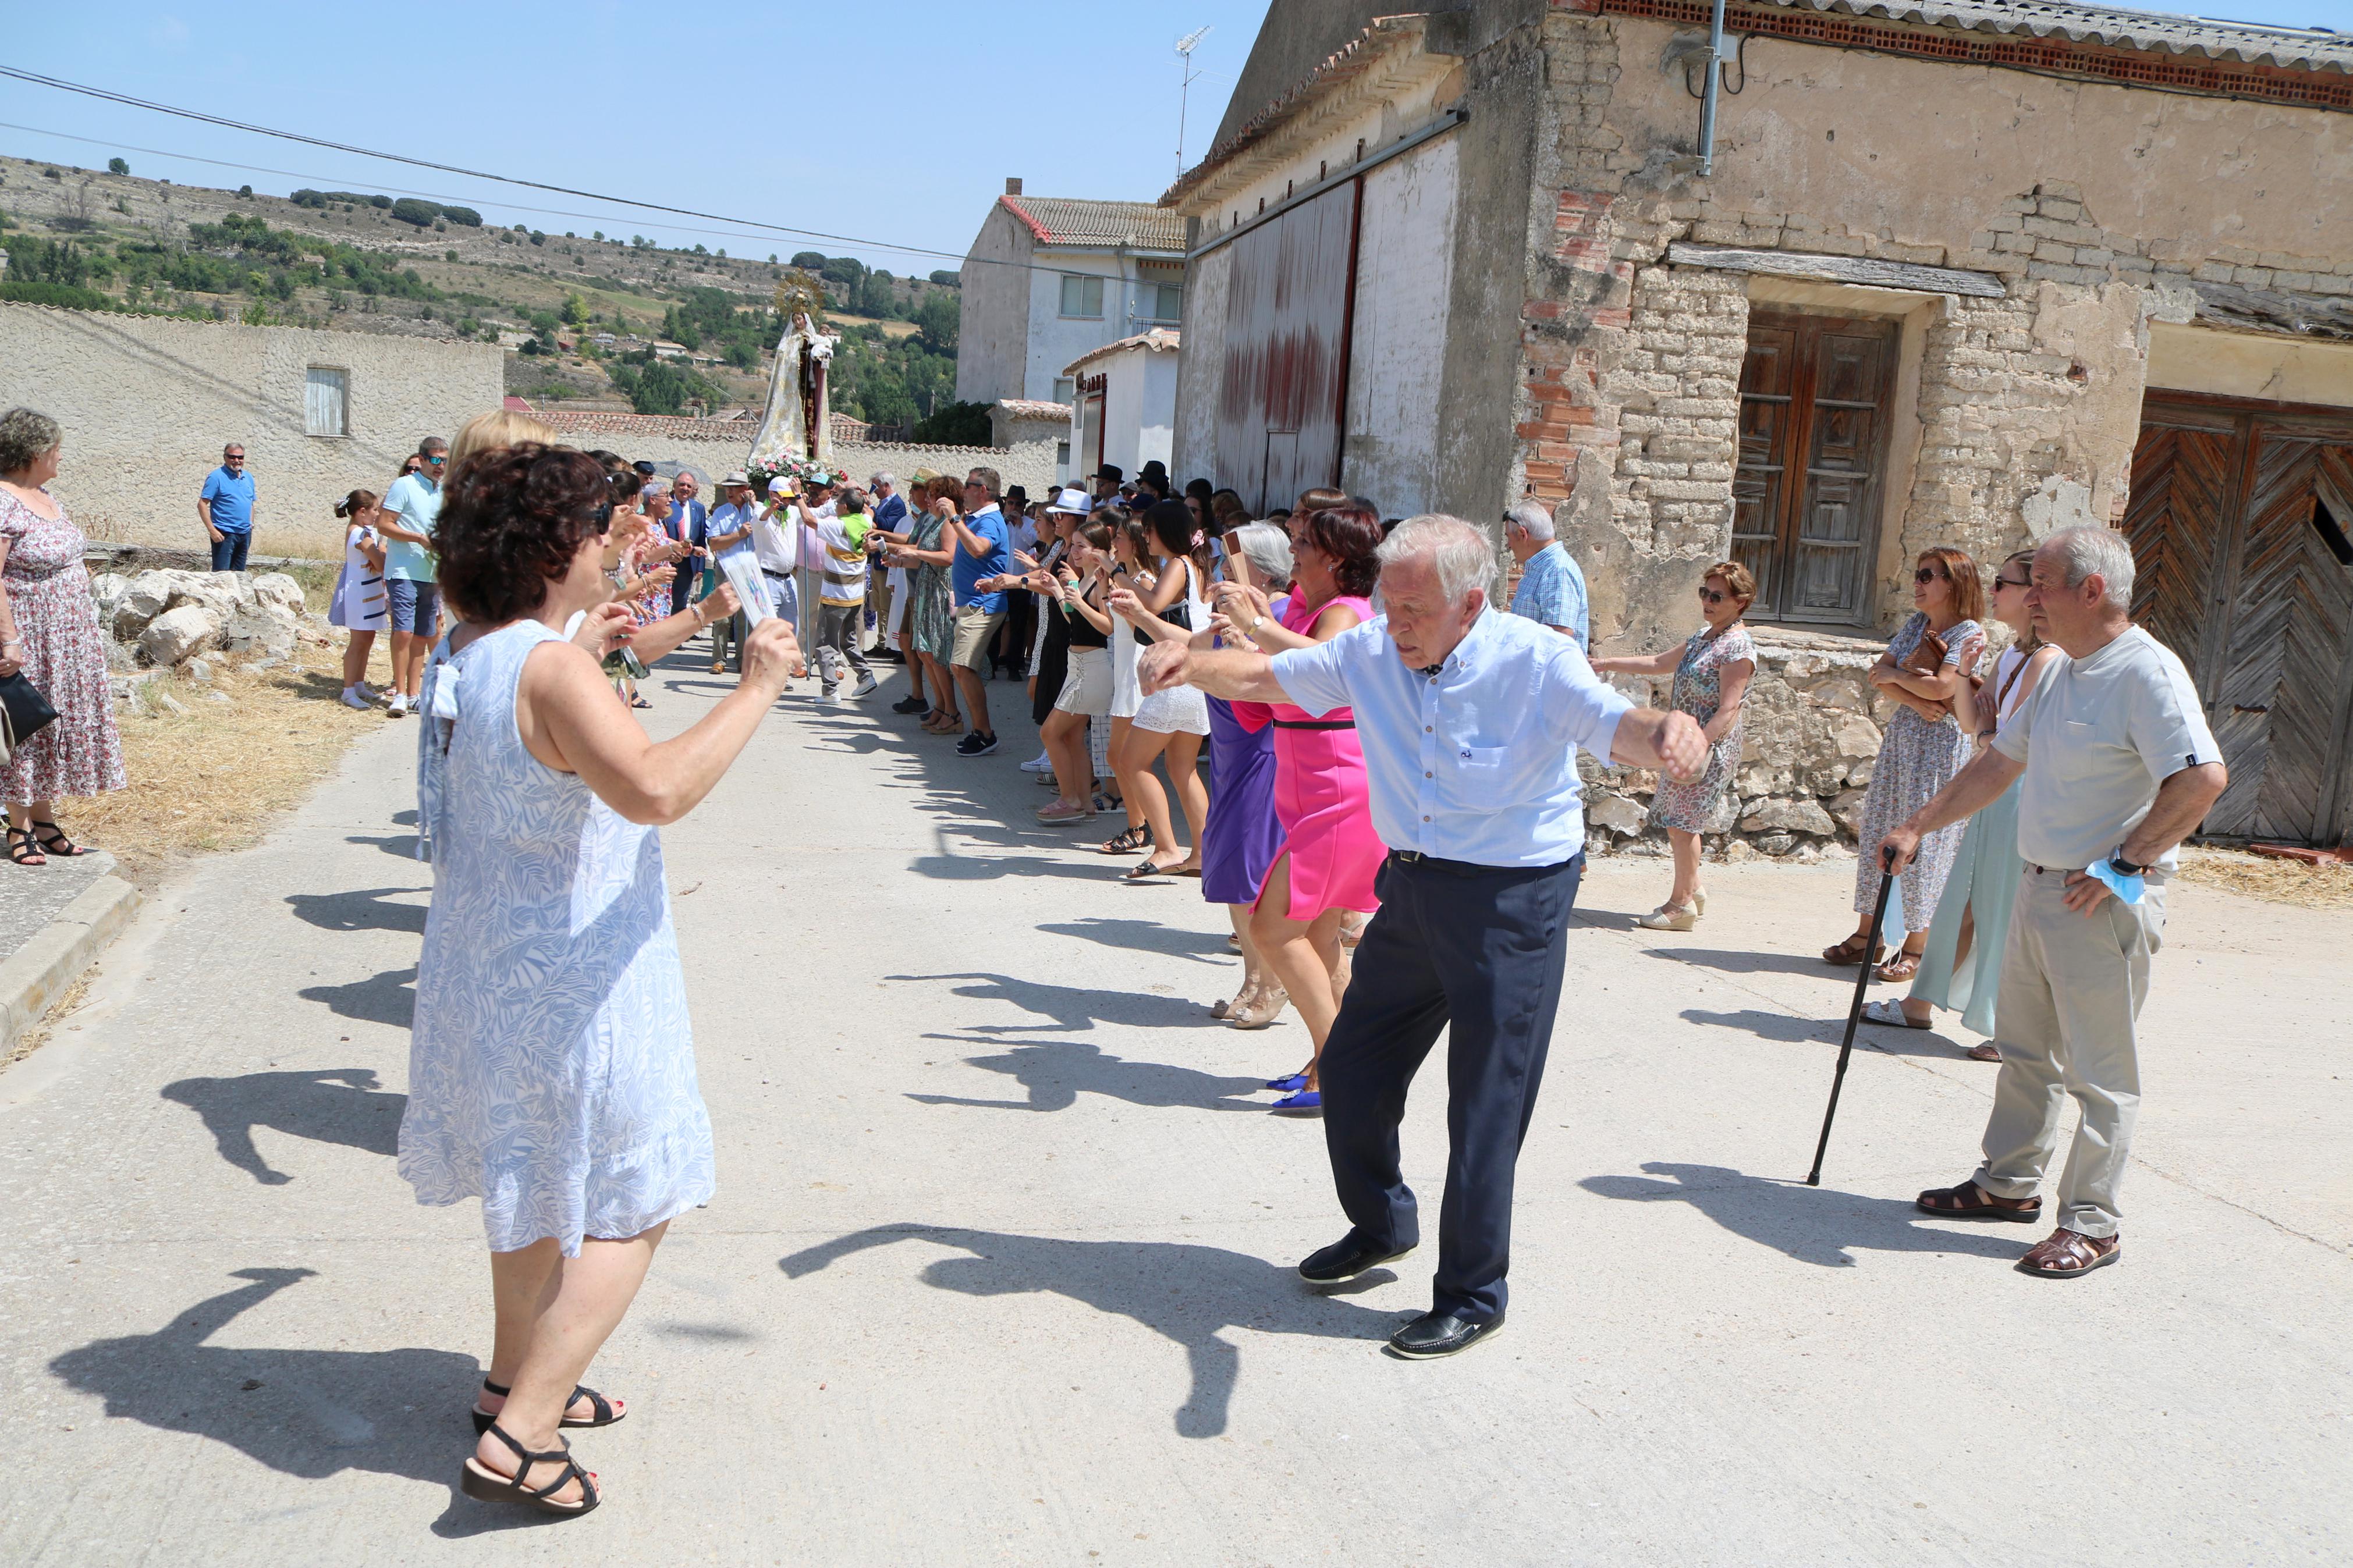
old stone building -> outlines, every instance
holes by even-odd
[[[1710,7],[1694,0],[1484,0],[1405,16],[1369,4],[1276,0],[1208,154],[1162,198],[1191,221],[1174,471],[1211,474],[1270,507],[1308,483],[1336,482],[1397,513],[1434,507],[1487,523],[1525,496],[1549,501],[1592,586],[1596,641],[1608,652],[1666,645],[1695,626],[1690,595],[1706,563],[1732,555],[1757,573],[1763,645],[1736,821],[1768,850],[1815,853],[1867,781],[1881,719],[1861,674],[1908,605],[1910,563],[1927,544],[1956,543],[1987,564],[2063,523],[2096,521],[2126,530],[2141,563],[2137,613],[2190,664],[2234,773],[2210,832],[2333,843],[2353,832],[2353,40],[2044,0],[1732,0],[1711,143],[1700,144]],[[1592,815],[1608,833],[1634,832],[1644,780],[1613,777]]]

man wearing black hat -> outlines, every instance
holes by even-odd
[[[1123,468],[1107,463],[1099,467],[1093,476],[1092,503],[1096,508],[1119,500],[1121,485],[1124,477]]]

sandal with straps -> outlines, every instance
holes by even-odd
[[[580,1467],[565,1444],[554,1450],[533,1453],[494,1422],[486,1428],[486,1435],[495,1436],[520,1458],[519,1468],[512,1475],[502,1475],[484,1465],[475,1456],[468,1456],[460,1477],[463,1493],[480,1500],[511,1502],[559,1517],[576,1517],[597,1508],[602,1497],[592,1475]],[[533,1488],[525,1479],[533,1465],[561,1462],[565,1468],[555,1479],[544,1487]],[[572,1501],[560,1500],[553,1495],[576,1478],[581,1487],[581,1499]]]
[[[1822,952],[1823,960],[1833,966],[1852,967],[1865,963],[1877,963],[1884,948],[1882,942],[1857,935],[1851,935],[1836,945]]]
[[[74,858],[85,855],[88,851],[71,841],[55,821],[36,821],[31,822],[32,829],[40,841],[42,849],[46,854],[60,858]]]
[[[2019,1201],[2002,1200],[1986,1192],[1971,1179],[1953,1187],[1924,1191],[1915,1198],[1915,1207],[1923,1212],[1946,1217],[2031,1223],[2039,1218],[2042,1205],[2040,1195]]]
[[[1124,856],[1152,847],[1153,842],[1151,827],[1147,825],[1131,827],[1101,846],[1100,853],[1112,856]]]
[[[9,826],[5,829],[8,856],[13,862],[20,866],[37,867],[47,864],[47,858],[37,844],[30,831]]]
[[[566,1414],[559,1420],[559,1426],[565,1428],[597,1428],[614,1425],[626,1417],[626,1408],[617,1410],[599,1393],[584,1385],[576,1385],[565,1405]],[[470,1411],[478,1436],[485,1432],[497,1421],[497,1416],[481,1409],[479,1403]],[[575,1418],[568,1414],[570,1406],[585,1397],[590,1402],[595,1414],[590,1419]],[[486,1377],[482,1384],[482,1391],[503,1400],[511,1395],[511,1388],[494,1384]]]

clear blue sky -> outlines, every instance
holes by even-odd
[[[1153,199],[1176,174],[1178,67],[1170,47],[1179,34],[1205,25],[1185,145],[1193,158],[1204,150],[1265,12],[1268,0],[885,0],[818,5],[719,0],[450,5],[417,0],[400,7],[116,3],[37,5],[19,0],[8,20],[7,62],[22,68],[284,130],[545,182],[961,255],[1007,175],[1023,176],[1030,194]],[[552,231],[641,233],[668,244],[705,243],[740,256],[818,248],[906,273],[955,262],[836,241],[735,234],[266,139],[11,81],[0,81],[0,122],[95,139],[106,146],[0,128],[0,151],[97,167],[119,151],[141,175],[281,194],[302,185],[432,195]],[[2216,0],[2205,10],[2255,23],[2353,30],[2353,0]],[[247,173],[132,149],[156,149],[291,173]]]

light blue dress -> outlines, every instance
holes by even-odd
[[[530,754],[517,730],[513,699],[526,657],[560,633],[528,619],[480,637],[452,657],[438,649],[420,700],[419,826],[436,876],[418,971],[407,1103],[399,1135],[398,1170],[426,1205],[480,1197],[490,1249],[504,1253],[551,1237],[575,1257],[585,1237],[629,1237],[711,1199],[715,1185],[712,1131],[698,1089],[684,989],[657,831],[625,821],[576,777],[553,771]]]

